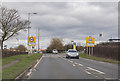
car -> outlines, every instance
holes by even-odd
[[[73,57],[79,59],[79,55],[77,51],[78,50],[70,49],[69,49],[66,54],[66,58],[70,58]]]
[[[54,50],[53,48],[52,53],[57,54],[58,52],[55,48]]]

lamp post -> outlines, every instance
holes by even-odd
[[[30,18],[31,14],[38,14],[36,13],[28,13],[28,20],[30,23]],[[29,22],[28,24],[28,38],[29,36],[29,29],[31,28]],[[29,44],[28,46],[28,51],[29,49]],[[28,57],[29,55],[29,50],[28,52]]]
[[[31,14],[38,14],[36,13],[28,13],[28,21],[30,21],[30,18]],[[29,29],[31,28],[29,23],[28,26],[28,38],[29,36]]]

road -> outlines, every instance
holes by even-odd
[[[29,79],[117,79],[118,77],[118,65],[107,63],[91,60],[79,57],[81,58],[77,59],[67,59],[65,58],[65,54],[44,54],[41,59],[40,61],[32,73],[30,74]]]

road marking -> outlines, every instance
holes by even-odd
[[[104,79],[113,80],[117,80],[117,78],[106,78]]]
[[[69,60],[68,61],[72,63],[73,63],[73,61]]]
[[[78,64],[80,66],[84,66],[82,64]]]
[[[40,60],[37,61],[37,63],[33,68],[35,69],[42,59],[44,57],[41,57]]]
[[[90,67],[86,67],[89,69],[97,72],[101,74],[106,74],[103,72],[92,68]]]
[[[79,64],[75,62],[76,66],[77,65]]]
[[[76,66],[74,63],[73,66]]]
[[[32,72],[30,72],[26,75],[29,76],[30,76]]]
[[[39,59],[41,60],[37,60],[37,64],[33,67],[33,70],[36,71],[36,69],[35,69],[40,62],[42,60],[43,56]],[[31,68],[29,73],[27,73],[27,76],[30,76],[32,72],[32,70]]]
[[[84,70],[87,74],[91,74],[91,73],[85,70]]]

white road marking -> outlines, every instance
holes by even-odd
[[[80,66],[84,66],[82,64],[78,64]]]
[[[74,63],[73,66],[76,66]]]
[[[39,64],[42,59],[42,58],[41,56],[40,60],[37,61],[37,64],[32,68],[36,68],[38,64]]]
[[[69,60],[68,61],[72,63],[73,63],[73,61]]]
[[[104,78],[107,79],[112,80],[116,80],[118,78]]]
[[[87,74],[91,74],[91,73],[85,70],[84,70]]]
[[[30,72],[26,75],[29,76],[30,76],[32,72]]]
[[[42,60],[43,56],[39,59],[41,60],[37,60],[37,64],[32,68],[35,70],[37,69],[35,69],[40,62]],[[27,73],[27,76],[30,76],[32,72],[32,70],[29,71],[31,72]]]
[[[97,72],[101,74],[106,74],[103,72],[92,68],[90,67],[86,67],[89,69]]]
[[[74,63],[77,65],[78,65],[78,63]]]

